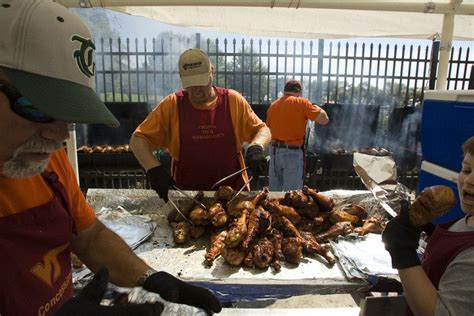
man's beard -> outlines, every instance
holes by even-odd
[[[36,134],[35,134],[15,150],[13,157],[4,163],[2,167],[1,174],[6,177],[15,178],[22,178],[34,176],[44,171],[49,163],[49,158],[39,161],[29,160],[27,155],[22,155],[28,153],[48,153],[50,154],[58,150],[62,147],[62,141],[55,141],[46,139]]]

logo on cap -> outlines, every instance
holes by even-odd
[[[74,35],[71,39],[71,41],[77,41],[81,43],[81,47],[77,50],[74,51],[73,56],[75,58],[80,70],[88,77],[93,76],[95,72],[94,51],[96,49],[95,45],[91,39],[87,39],[78,35]]]
[[[183,69],[185,70],[194,68],[198,68],[201,67],[202,63],[200,60],[199,62],[189,63],[183,65]]]

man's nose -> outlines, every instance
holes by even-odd
[[[68,139],[69,137],[69,128],[73,125],[63,121],[52,121],[54,122],[43,124],[43,125],[40,131],[40,135],[45,138],[57,141],[63,141]]]

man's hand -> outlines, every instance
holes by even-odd
[[[246,157],[246,163],[248,167],[249,165],[250,172],[252,176],[264,176],[266,172],[267,168],[268,162],[264,154],[263,147],[259,145],[252,145],[247,148]]]
[[[172,178],[162,165],[149,169],[146,174],[151,186],[165,202],[168,202],[168,192],[173,183],[173,179]]]
[[[77,296],[68,301],[57,311],[56,316],[76,316],[92,315],[111,316],[115,315],[119,316],[134,315],[141,315],[150,316],[161,315],[164,308],[163,304],[159,303],[135,304],[111,306],[101,306],[100,302],[106,290],[108,282],[108,271],[106,268],[102,268]]]
[[[150,275],[142,285],[143,288],[149,291],[157,293],[165,300],[176,303],[189,305],[204,309],[209,314],[220,312],[222,308],[218,299],[207,289],[189,284],[180,280],[165,272],[161,271]]]
[[[387,225],[382,234],[382,239],[385,245],[385,249],[390,253],[392,260],[392,267],[396,269],[403,269],[415,266],[420,265],[420,261],[417,254],[416,249],[418,248],[421,230],[418,228],[410,224],[408,214],[409,203],[406,201],[402,201],[401,209],[399,215],[391,220]]]

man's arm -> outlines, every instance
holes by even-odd
[[[137,285],[137,281],[151,268],[135,255],[129,246],[116,234],[105,226],[97,219],[92,225],[71,238],[71,246],[72,250],[93,272],[97,272],[103,266],[107,267],[109,271],[110,281],[119,286],[131,287]]]
[[[271,140],[271,133],[269,128],[265,125],[261,127],[252,140],[249,145],[250,146],[257,144],[258,144],[262,145],[264,150],[267,148]]]
[[[414,314],[420,316],[428,315],[430,316],[434,315],[437,298],[437,291],[424,271],[421,265],[399,270],[399,274],[403,287],[406,299]]]
[[[315,118],[315,122],[321,125],[325,125],[329,123],[329,118],[325,110],[321,109],[321,110],[316,119]]]
[[[160,161],[153,154],[154,149],[148,140],[142,137],[138,137],[133,134],[130,141],[130,147],[141,166],[147,171],[150,169],[161,165]]]

